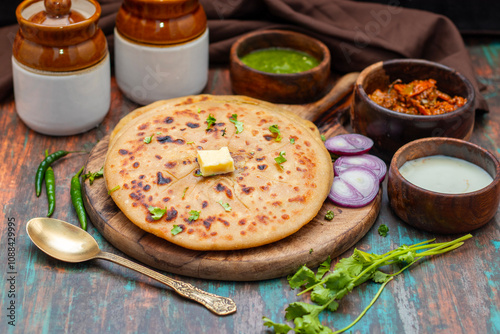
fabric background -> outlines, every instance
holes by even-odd
[[[399,7],[398,0],[389,0],[387,5],[343,0],[200,0],[207,14],[210,33],[210,62],[223,64],[229,61],[229,51],[232,44],[240,36],[253,30],[274,28],[287,29],[304,33],[319,39],[329,47],[332,57],[332,71],[342,73],[361,70],[374,62],[397,58],[420,58],[438,62],[455,69],[470,79],[477,92],[476,109],[480,111],[488,111],[487,103],[480,93],[483,86],[477,82],[469,56],[460,33],[452,21],[444,16],[424,11]],[[8,96],[12,93],[12,70],[11,66],[12,44],[17,28],[17,24],[0,27],[0,100]],[[116,14],[121,4],[122,0],[101,0],[102,14],[99,23],[109,42],[109,50],[113,50],[113,31]]]

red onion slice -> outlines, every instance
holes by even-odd
[[[328,196],[333,203],[340,206],[352,208],[362,207],[374,200],[378,193],[379,189],[379,178],[369,169],[362,167],[351,167],[335,177],[330,192]]]
[[[373,145],[373,140],[365,136],[358,134],[343,134],[327,139],[324,144],[328,151],[337,155],[343,156],[344,155],[355,155],[365,153],[371,149]]]
[[[360,154],[362,155],[346,156],[341,156],[335,161],[334,166],[335,175],[339,175],[348,169],[355,166],[364,167],[370,170],[376,174],[381,183],[384,179],[387,171],[387,167],[384,161],[377,157],[369,154]]]

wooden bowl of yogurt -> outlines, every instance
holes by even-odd
[[[478,228],[491,221],[499,209],[500,195],[500,165],[496,157],[487,150],[477,145],[460,139],[434,137],[416,140],[409,143],[400,148],[394,155],[389,168],[387,189],[390,205],[396,214],[405,222],[419,229],[431,232],[447,234],[456,233],[465,233]]]

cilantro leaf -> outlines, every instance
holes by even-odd
[[[336,297],[336,292],[332,290],[326,288],[321,285],[319,285],[315,287],[311,293],[311,301],[319,305],[326,305],[327,303],[331,303],[328,305],[328,309],[333,312],[337,309],[339,305],[337,302],[331,300]]]
[[[339,291],[347,287],[351,281],[352,280],[352,276],[350,274],[347,270],[335,270],[335,271],[326,277],[325,286],[327,288],[331,290],[338,291]]]
[[[229,203],[225,203],[221,201],[223,200],[221,200],[216,203],[219,203],[224,209],[224,210],[228,212],[232,210],[231,205],[230,207]]]
[[[320,136],[322,141],[324,141],[322,142],[326,141],[326,137],[322,134]]]
[[[287,161],[287,159],[283,156],[286,155],[285,151],[281,151],[279,154],[279,156],[275,158],[274,159],[278,165],[282,168],[284,167],[281,164]]]
[[[379,235],[385,237],[386,237],[389,231],[389,228],[384,224],[383,224],[379,226],[378,231]]]
[[[274,322],[270,319],[266,317],[263,317],[264,325],[268,327],[273,327],[274,330],[276,334],[284,334],[288,333],[288,332],[293,329],[288,325],[286,324],[276,323]]]
[[[317,272],[315,276],[317,277],[315,278],[319,280],[330,270],[332,261],[330,257],[330,255],[324,262],[320,264]]]
[[[372,278],[373,281],[377,283],[383,283],[389,280],[392,276],[385,273],[381,271],[377,270],[376,270]]]
[[[92,185],[94,180],[97,178],[103,177],[103,173],[104,165],[99,171],[95,172],[89,172],[83,175],[83,180],[89,179],[90,185]]]
[[[152,217],[154,220],[158,220],[162,218],[166,211],[166,209],[162,209],[158,207],[149,206],[148,209],[152,216]]]
[[[290,137],[290,143],[293,144],[295,143],[295,138],[294,137]]]
[[[244,129],[243,128],[243,123],[237,120],[237,114],[232,114],[231,118],[229,120],[235,125],[236,129],[236,134],[237,134],[241,133]]]
[[[226,134],[226,129],[225,127],[222,131],[222,136],[224,137]]]
[[[269,128],[270,132],[274,134],[276,134],[275,140],[276,142],[280,142],[282,138],[281,135],[281,133],[279,129],[278,125],[271,125]]]
[[[206,120],[207,124],[207,126],[206,131],[210,130],[211,126],[213,126],[216,122],[216,120],[212,114],[209,114],[209,115]]]
[[[191,210],[190,212],[189,210],[190,218],[189,216],[188,220],[193,221],[198,220],[196,219],[200,219],[199,218],[201,211]]]
[[[325,219],[331,221],[329,220],[333,220],[334,216],[334,212],[330,210],[329,209],[325,215]]]
[[[311,286],[315,284],[319,281],[316,277],[313,271],[306,266],[304,265],[292,276],[287,278],[289,284],[291,289],[295,289],[304,285],[307,287]]]
[[[286,314],[285,316],[287,320],[293,320],[298,317],[302,317],[309,314],[318,314],[322,311],[323,307],[316,305],[310,304],[303,302],[294,302],[289,305],[286,309]]]
[[[153,138],[154,134],[149,137],[144,138],[143,142],[147,144],[151,143],[151,142]]]
[[[173,228],[171,230],[171,234],[174,236],[178,234],[183,231],[183,228],[177,225],[173,225]]]

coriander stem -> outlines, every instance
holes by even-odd
[[[394,277],[390,277],[387,281],[382,284],[377,293],[374,297],[370,303],[360,314],[353,322],[346,327],[342,329],[336,331],[331,334],[334,334],[341,333],[347,330],[353,326],[360,320],[376,301],[382,292],[385,287],[393,278]]]

